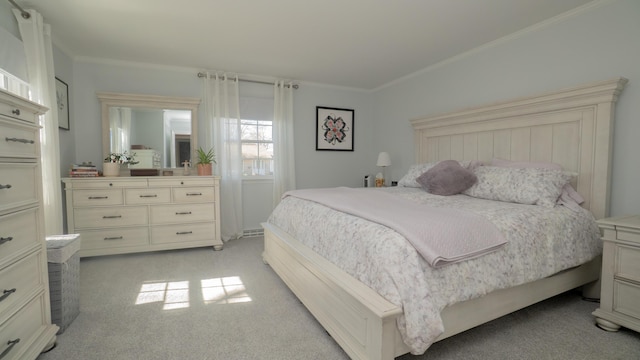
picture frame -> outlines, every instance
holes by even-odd
[[[350,109],[326,107],[322,106],[316,106],[316,151],[354,151],[354,110]]]
[[[68,86],[65,82],[60,79],[56,77],[55,79],[56,81],[55,87],[56,91],[56,102],[58,114],[58,124],[60,129],[68,130],[70,129],[69,118],[69,105]]]

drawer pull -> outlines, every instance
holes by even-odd
[[[0,184],[0,189],[8,189],[12,188],[12,185],[8,184],[4,185]]]
[[[11,114],[17,115],[19,116],[21,112],[20,109],[15,109],[11,111],[13,113]]]
[[[122,240],[123,238],[123,236],[119,236],[115,237],[105,237],[104,240]]]
[[[103,219],[111,219],[122,218],[122,215],[115,215],[111,216],[103,216]]]
[[[7,345],[10,345],[1,353],[0,354],[0,359],[4,358],[12,349],[16,344],[20,342],[20,338],[16,338],[18,339],[7,341]]]
[[[16,291],[16,288],[12,288],[14,289],[7,290],[5,289],[2,296],[0,296],[0,301],[2,301],[4,300],[13,293],[17,292]]]
[[[89,196],[88,198],[89,200],[102,199],[108,199],[108,196]]]
[[[190,196],[200,196],[203,194],[201,193],[188,193],[185,195]]]
[[[8,142],[12,141],[14,142],[18,142],[26,144],[33,144],[36,142],[33,140],[17,138],[11,138],[7,137],[4,139]]]
[[[177,212],[174,214],[179,215],[189,215],[193,213],[190,211],[186,211],[188,212]]]
[[[192,231],[185,231],[181,232],[176,232],[176,235],[183,235],[192,234]]]
[[[155,194],[151,195],[140,195],[141,198],[155,198],[158,196]]]
[[[0,237],[0,245],[13,240],[13,237],[9,236],[10,237]]]

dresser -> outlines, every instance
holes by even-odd
[[[601,294],[600,307],[593,314],[596,318],[596,323],[600,328],[610,331],[617,331],[621,326],[640,332],[640,215],[634,216],[624,216],[604,219],[597,221],[602,232],[603,248],[603,258],[601,284]]]
[[[158,176],[142,177],[127,177],[97,178],[64,178],[67,212],[68,233],[81,233],[82,240],[79,252],[80,257],[211,246],[216,250],[221,250],[223,246],[220,234],[219,177],[213,176]]]
[[[0,353],[3,359],[35,359],[41,351],[51,348],[54,344],[58,327],[51,323],[51,318],[42,198],[42,189],[38,116],[49,110],[37,104],[0,90]]]

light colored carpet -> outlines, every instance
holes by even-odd
[[[261,259],[262,238],[245,238],[227,243],[223,251],[215,252],[208,248],[88,258],[82,259],[80,267],[81,288],[80,292],[81,312],[64,333],[58,336],[57,346],[49,352],[39,356],[37,360],[78,359],[133,359],[137,360],[154,359],[348,359],[346,355]],[[577,293],[567,293],[435,344],[422,356],[404,355],[399,360],[490,359],[640,359],[640,334],[627,330],[609,334],[595,327],[591,313],[598,304],[582,301]]]

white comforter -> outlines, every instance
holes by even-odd
[[[441,310],[448,305],[481,296],[494,290],[514,286],[542,278],[588,261],[600,254],[599,231],[592,215],[587,211],[576,212],[560,206],[553,209],[537,206],[483,200],[461,195],[445,197],[432,195],[420,189],[395,187],[371,191],[388,191],[408,199],[438,207],[464,208],[485,217],[502,231],[508,243],[501,249],[485,256],[439,268],[432,268],[401,235],[385,226],[325,207],[317,203],[293,197],[284,198],[268,220],[379,293],[385,298],[403,309],[403,315],[398,320],[398,327],[405,343],[409,346],[413,354],[422,354],[444,330],[440,315]]]

